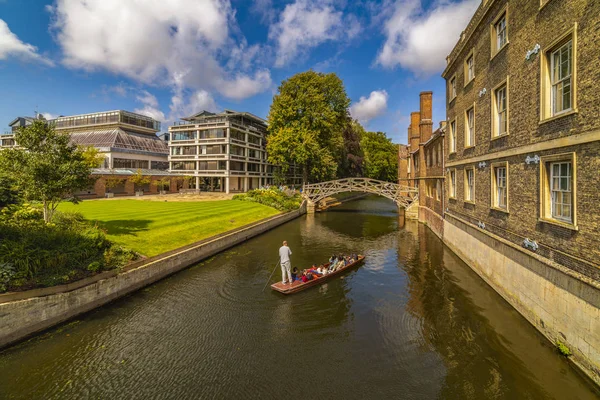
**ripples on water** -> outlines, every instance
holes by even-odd
[[[301,218],[276,229],[47,333],[0,353],[0,398],[44,399],[49,398],[132,398],[147,399],[218,398],[305,399],[310,398],[497,399],[595,399],[594,389],[557,356],[541,336],[422,225],[411,223],[399,230],[394,206],[383,199],[371,199],[353,202],[323,214]],[[277,260],[277,249],[284,238],[291,244],[293,265],[301,267],[326,260],[332,253],[363,252],[368,256],[363,266],[321,286],[287,297],[262,288]],[[273,275],[280,280],[280,268]]]

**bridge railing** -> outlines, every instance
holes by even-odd
[[[400,206],[407,208],[417,198],[418,192],[416,188],[395,183],[382,181],[368,178],[347,178],[331,181],[303,185],[303,196],[316,204],[323,199],[338,193],[347,192],[362,192],[376,194],[390,199],[395,202]]]

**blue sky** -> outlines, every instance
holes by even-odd
[[[296,73],[310,69],[339,74],[353,103],[350,111],[367,129],[385,131],[396,143],[405,143],[410,111],[418,111],[419,91],[434,91],[434,124],[445,117],[444,82],[440,76],[446,57],[477,6],[479,0],[407,0],[357,1],[335,0],[37,0],[0,0],[0,130],[7,130],[9,122],[17,116],[33,115],[35,110],[48,116],[69,115],[115,109],[123,109],[144,113],[163,121],[163,132],[171,121],[204,109],[215,111],[230,108],[266,117],[274,94],[281,81]]]

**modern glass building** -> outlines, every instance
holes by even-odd
[[[73,143],[84,146],[93,146],[106,157],[100,169],[110,170],[117,168],[133,169],[152,170],[168,171],[168,144],[157,136],[161,126],[160,122],[146,116],[121,110],[70,116],[63,116],[46,122],[53,125],[57,131],[68,131]],[[18,128],[30,125],[34,118],[28,117],[18,117],[10,123],[11,133],[0,136],[0,146],[5,147],[15,145],[14,138],[14,133]]]
[[[266,147],[267,121],[249,113],[226,110],[218,114],[205,111],[183,119],[169,128],[169,163],[171,173],[195,177],[195,188],[206,191],[243,192],[265,185],[274,184],[278,173],[277,167],[267,163]],[[283,181],[289,185],[301,185],[301,175],[291,166]]]
[[[161,129],[160,122],[143,115],[121,110],[110,111],[70,116],[64,116],[51,120],[45,120],[40,114],[35,118],[29,117],[18,117],[9,124],[11,131],[0,136],[0,148],[12,147],[19,144],[15,142],[14,134],[19,128],[28,126],[37,118],[53,125],[57,131],[68,132],[72,143],[83,146],[94,146],[104,157],[102,165],[93,171],[94,175],[102,176],[97,182],[96,186],[77,194],[82,196],[103,197],[107,191],[104,185],[106,176],[117,176],[123,178],[123,182],[118,187],[110,189],[112,194],[123,195],[132,195],[134,190],[133,185],[127,183],[127,179],[139,171],[144,175],[151,176],[153,181],[170,177],[168,157],[168,143],[156,135]],[[156,185],[147,185],[143,190],[147,192],[156,192]],[[170,182],[168,192],[177,190],[178,183]]]

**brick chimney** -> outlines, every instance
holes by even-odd
[[[420,130],[421,116],[420,112],[411,112],[411,120],[409,136],[410,140],[410,151],[411,153],[418,150],[420,141]]]
[[[432,128],[433,124],[432,117],[432,91],[420,92],[420,142],[423,143],[427,142],[432,136]]]

